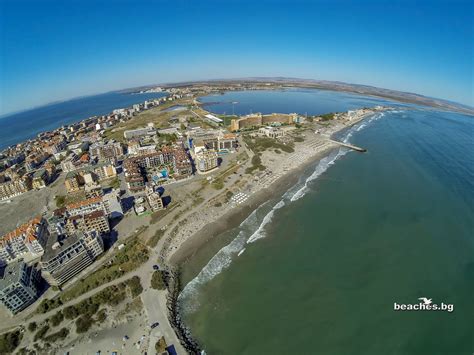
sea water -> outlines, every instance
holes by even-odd
[[[377,114],[340,134],[338,138],[369,149],[365,155],[340,148],[302,173],[298,184],[262,205],[237,227],[218,236],[195,255],[183,268],[184,288],[180,296],[181,312],[194,337],[209,354],[471,354],[474,348],[474,329],[472,322],[474,311],[474,117],[411,106],[395,105],[397,109]],[[298,89],[287,93],[292,99],[284,99],[285,92],[230,93],[220,97],[223,102],[234,102],[245,97],[256,112],[318,112],[327,102],[321,102],[319,91],[313,94],[313,109],[307,101],[312,91],[302,90],[304,111],[298,108]],[[431,299],[433,303],[454,304],[454,311],[394,311],[394,303],[419,303],[422,296]],[[372,105],[374,98],[350,97],[351,104],[345,101],[346,94],[334,93],[329,102],[334,111]],[[209,109],[219,113],[228,108],[229,103],[216,103],[216,97],[211,97]],[[271,109],[272,97],[286,102],[286,108]]]
[[[126,108],[138,103],[165,96],[165,93],[146,93],[138,94],[113,92],[103,94],[83,97],[47,105],[33,109],[9,115],[0,118],[0,150],[12,145],[35,137],[38,133],[58,128],[64,125],[70,124],[97,115],[104,115],[110,113],[115,109]]]

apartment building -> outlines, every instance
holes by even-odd
[[[72,192],[76,192],[80,190],[82,183],[80,176],[77,174],[71,174],[70,176],[69,172],[65,180],[65,185],[67,192],[72,193]]]
[[[157,187],[153,186],[147,186],[146,189],[146,197],[149,203],[150,207],[153,212],[158,211],[163,209],[164,207],[163,201]]]
[[[153,126],[153,125],[150,126],[136,129],[124,131],[124,138],[128,139],[132,139],[137,138],[148,136],[152,136],[156,135],[156,131]]]
[[[107,144],[101,143],[95,143],[89,147],[89,151],[92,157],[96,157],[100,161],[104,161],[109,162],[115,164],[118,158],[123,155],[123,148],[120,142],[108,142]]]
[[[89,232],[96,231],[101,234],[110,232],[110,228],[107,215],[104,211],[100,210],[80,215],[76,215],[67,217],[65,225],[66,230],[68,234],[73,234],[79,231],[82,232]]]
[[[6,200],[22,194],[32,189],[32,181],[30,177],[26,176],[21,178],[15,178],[6,182],[0,183],[0,200]]]
[[[35,189],[40,189],[46,187],[49,181],[49,175],[46,169],[45,168],[41,168],[34,172],[32,179],[32,188]]]
[[[196,155],[196,165],[199,172],[206,172],[218,167],[218,155],[216,151],[212,150],[200,150]]]
[[[56,236],[50,239],[40,263],[43,277],[50,285],[59,286],[71,279],[94,262],[97,257],[104,252],[103,240],[98,232],[91,232],[89,233],[78,233],[68,236]]]
[[[96,196],[98,197],[94,197],[78,202],[69,204],[65,206],[68,216],[74,216],[88,214],[97,211],[105,211],[104,205],[101,196]]]
[[[44,245],[46,244],[49,234],[46,221],[40,217],[37,217],[12,231],[0,237],[0,265],[8,264],[22,257],[26,262],[40,257],[44,251]]]
[[[41,278],[40,273],[34,266],[29,266],[23,261],[17,261],[0,268],[0,300],[3,304],[12,314],[16,314],[34,302],[38,297],[38,288]]]
[[[117,176],[117,172],[115,168],[111,163],[106,162],[93,165],[90,165],[84,168],[69,172],[66,176],[65,183],[66,189],[68,192],[72,192],[79,191],[84,184],[92,184],[96,181],[100,182],[104,180],[113,178]]]
[[[106,194],[102,197],[106,213],[111,219],[115,218],[119,218],[123,216],[123,210],[119,194],[117,190],[116,190]]]

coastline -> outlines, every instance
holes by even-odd
[[[169,256],[168,261],[171,269],[167,283],[167,317],[181,344],[189,354],[201,354],[202,349],[199,343],[193,336],[191,331],[182,319],[179,306],[179,296],[184,286],[181,281],[181,268],[199,249],[204,248],[209,241],[219,236],[221,233],[239,226],[249,215],[263,204],[275,196],[274,191],[281,191],[278,197],[284,196],[285,192],[298,182],[303,172],[311,166],[314,165],[333,151],[340,148],[338,146],[334,146],[316,153],[313,157],[302,164],[291,174],[288,172],[264,189],[254,194],[243,204],[230,210],[189,237]]]
[[[196,228],[194,232],[187,236],[182,241],[170,246],[171,251],[164,257],[172,267],[177,267],[191,257],[196,250],[210,240],[219,234],[237,226],[257,208],[272,197],[275,197],[274,191],[282,190],[286,191],[299,180],[301,173],[310,166],[320,160],[329,155],[331,151],[339,148],[340,146],[333,142],[324,142],[328,144],[314,147],[315,151],[309,154],[301,160],[291,162],[293,166],[292,169],[284,169],[282,174],[272,181],[270,181],[257,191],[252,193],[245,202],[220,214],[213,214],[202,227]],[[331,139],[336,135],[350,129],[357,124],[373,116],[377,112],[372,112],[363,115],[357,119],[346,124],[341,124],[334,127],[328,132]],[[285,160],[292,160],[288,156]]]
[[[168,258],[169,263],[174,267],[179,267],[195,254],[196,250],[202,247],[209,241],[227,230],[237,227],[255,210],[270,199],[275,197],[274,191],[283,191],[282,195],[290,188],[296,184],[300,178],[302,172],[322,159],[330,154],[334,150],[339,148],[335,145],[317,153],[310,159],[302,164],[295,171],[289,171],[265,188],[253,194],[242,204],[228,211],[221,216],[219,216],[213,221],[187,238]]]
[[[168,318],[178,338],[185,349],[192,354],[199,354],[201,350],[198,341],[192,336],[192,332],[182,320],[180,313],[178,298],[185,285],[181,284],[180,272],[182,265],[192,258],[196,252],[222,233],[228,230],[238,227],[250,214],[272,198],[283,196],[287,191],[299,181],[304,171],[315,165],[334,151],[340,149],[339,144],[326,142],[330,144],[317,146],[313,152],[309,154],[303,160],[291,161],[295,166],[291,169],[284,169],[282,174],[262,188],[251,194],[245,202],[220,214],[212,214],[211,220],[207,220],[201,228],[196,228],[194,232],[186,237],[176,245],[163,246],[162,250],[167,249],[171,251],[164,258],[172,270],[168,284],[167,308]],[[376,112],[363,115],[350,123],[337,125],[329,130],[328,135],[331,139],[342,132],[349,130],[354,126],[373,116]],[[275,191],[282,191],[276,197]],[[291,160],[287,155],[286,160]]]

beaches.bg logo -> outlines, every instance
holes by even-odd
[[[454,311],[454,304],[446,304],[442,302],[441,304],[436,304],[432,302],[432,300],[425,297],[421,297],[417,299],[423,302],[412,304],[404,304],[394,303],[394,311],[446,311],[450,313]]]

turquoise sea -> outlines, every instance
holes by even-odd
[[[395,109],[372,117],[340,134],[338,138],[368,148],[368,153],[361,154],[340,149],[309,168],[299,177],[299,182],[287,191],[275,192],[275,197],[255,210],[241,225],[218,236],[201,249],[182,267],[184,288],[180,296],[180,305],[186,324],[207,354],[428,354],[473,354],[474,347],[474,122],[471,116],[400,104],[390,103]],[[319,113],[387,103],[382,100],[326,91],[310,90],[234,92],[202,99],[211,103],[207,108],[215,112],[280,112]],[[394,311],[394,303],[419,303],[422,296],[431,299],[433,303],[454,304],[454,311],[424,311],[406,312]]]

